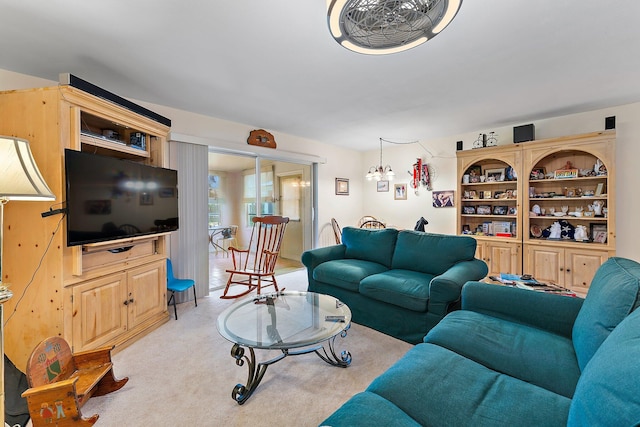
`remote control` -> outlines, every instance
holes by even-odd
[[[328,315],[326,316],[325,317],[325,321],[332,321],[345,322],[345,316],[343,315]]]

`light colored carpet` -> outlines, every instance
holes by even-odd
[[[199,299],[197,309],[191,301],[178,305],[178,321],[172,317],[168,323],[114,355],[114,370],[117,377],[129,376],[129,382],[120,390],[105,396],[91,398],[82,409],[85,417],[97,412],[100,416],[96,426],[193,426],[316,426],[320,423],[354,394],[365,389],[372,380],[383,372],[409,349],[411,345],[357,324],[352,324],[346,338],[336,338],[337,350],[349,350],[353,359],[350,368],[340,368],[329,365],[313,354],[286,357],[268,368],[263,380],[251,398],[243,405],[238,405],[231,397],[232,388],[238,383],[246,384],[248,370],[246,366],[238,367],[230,354],[232,344],[220,336],[216,327],[216,320],[219,313],[235,301],[219,299],[219,290],[207,298]],[[307,282],[305,269],[278,276],[280,286],[290,290],[306,290]],[[276,356],[278,352],[259,351],[257,355],[259,363]]]

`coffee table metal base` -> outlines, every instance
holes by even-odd
[[[245,347],[239,344],[234,344],[231,350],[231,356],[236,359],[236,366],[242,366],[246,363],[249,371],[246,385],[241,384],[237,384],[232,391],[232,397],[238,404],[242,405],[249,399],[260,383],[269,365],[273,364],[283,359],[288,356],[292,356],[306,354],[314,352],[324,361],[333,366],[345,368],[350,365],[352,358],[350,353],[346,350],[337,355],[334,344],[335,344],[336,335],[327,341],[329,351],[321,344],[296,350],[286,349],[281,349],[282,353],[276,357],[267,361],[256,364],[256,359],[255,352],[253,347],[246,347],[249,351],[249,355],[245,355]],[[347,336],[348,327],[339,334],[343,338]]]

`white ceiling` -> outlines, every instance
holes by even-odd
[[[636,0],[534,0],[464,0],[458,16],[440,35],[411,51],[385,56],[363,56],[344,49],[332,39],[327,28],[325,0],[182,1],[158,0],[0,0],[0,68],[57,81],[59,73],[72,73],[118,95],[247,124],[275,134],[285,133],[357,149],[376,150],[379,137],[400,141],[424,140],[507,125],[528,123],[540,119],[640,101],[640,2]]]

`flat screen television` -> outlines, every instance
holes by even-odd
[[[71,246],[101,242],[173,231],[178,229],[178,204],[177,171],[148,165],[132,161],[66,149],[65,154],[67,221],[67,246]]]

